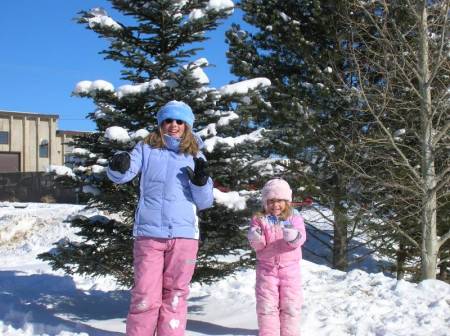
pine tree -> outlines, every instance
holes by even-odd
[[[202,134],[205,138],[208,161],[214,173],[214,180],[217,187],[216,192],[216,203],[213,209],[206,211],[202,227],[204,233],[203,242],[205,250],[209,252],[203,255],[207,267],[201,268],[197,267],[197,274],[207,274],[202,280],[210,276],[216,277],[229,274],[238,268],[254,265],[255,255],[249,248],[246,235],[251,216],[256,210],[260,210],[260,204],[255,189],[260,188],[262,181],[259,167],[255,164],[258,162],[258,149],[262,142],[261,132],[245,111],[254,108],[255,104],[261,101],[261,91],[271,83],[265,78],[254,78],[247,81],[238,82],[223,86],[219,91],[221,97],[220,101],[224,104],[222,109],[229,112],[225,114],[214,112],[216,117]]]
[[[209,141],[206,153],[213,179],[227,186],[238,184],[239,174],[234,169],[233,146],[213,145],[221,134],[217,122],[233,118],[233,109],[245,95],[223,92],[207,86],[208,81],[202,69],[209,65],[205,58],[191,61],[201,49],[199,44],[206,39],[205,33],[217,27],[220,21],[232,12],[232,1],[183,1],[165,0],[151,1],[129,0],[111,0],[112,7],[124,16],[124,22],[119,22],[108,16],[105,10],[98,8],[80,13],[79,22],[109,42],[109,47],[102,52],[105,58],[118,62],[122,65],[121,80],[131,83],[115,89],[110,83],[102,81],[84,81],[77,84],[73,94],[92,99],[99,109],[88,115],[96,124],[97,130],[88,136],[78,138],[74,144],[78,148],[73,170],[77,175],[68,182],[83,188],[88,205],[104,211],[108,215],[87,217],[79,216],[71,219],[72,226],[79,229],[77,241],[60,241],[54,250],[41,255],[42,259],[49,261],[54,268],[63,268],[66,272],[94,275],[113,275],[121,284],[130,285],[132,281],[132,239],[131,230],[138,197],[138,179],[124,185],[114,185],[106,177],[104,171],[109,158],[118,150],[129,150],[156,126],[156,111],[169,100],[181,100],[191,105],[196,117],[195,129]],[[241,225],[246,219],[218,202],[215,207],[200,214],[200,225],[203,243],[199,253],[195,280],[208,281],[231,272],[249,260],[242,252],[247,242]],[[237,254],[236,261],[222,260],[219,255]],[[223,129],[230,131],[232,127],[225,122]]]
[[[329,1],[305,1],[243,0],[241,4],[245,21],[254,27],[255,32],[244,31],[237,24],[226,34],[230,45],[229,57],[233,73],[242,79],[263,76],[270,79],[272,86],[264,97],[267,103],[258,105],[258,112],[250,111],[260,126],[266,127],[266,146],[260,148],[260,157],[287,158],[278,162],[285,169],[281,174],[292,184],[298,197],[312,196],[319,205],[323,205],[331,209],[333,218],[327,218],[333,225],[333,234],[323,244],[331,250],[333,267],[344,270],[358,259],[349,257],[355,246],[352,240],[359,231],[355,229],[371,219],[363,214],[361,204],[364,200],[357,194],[358,186],[352,178],[352,172],[338,163],[343,157],[350,158],[356,154],[349,144],[357,142],[356,131],[363,123],[363,116],[355,114],[353,107],[354,101],[349,100],[334,90],[334,83],[349,83],[346,60],[341,53],[341,42],[347,34],[342,23],[341,12],[343,8],[341,2]],[[310,226],[310,234],[316,231]]]

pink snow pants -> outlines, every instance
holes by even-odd
[[[189,285],[194,271],[198,248],[198,240],[179,238],[173,239],[164,239],[140,237],[134,241],[134,286],[131,291],[131,302],[127,319],[126,330],[126,336],[183,336],[186,327],[187,311],[187,298],[189,291]]]
[[[293,262],[283,266],[262,262],[258,262],[256,273],[256,304],[258,320],[259,336],[300,336],[300,322],[301,306],[303,302],[303,297],[301,283],[300,266],[300,262]]]

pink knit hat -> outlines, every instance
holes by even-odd
[[[265,185],[262,190],[262,202],[265,208],[267,200],[272,199],[277,199],[286,200],[290,202],[292,201],[292,191],[289,185],[286,181],[282,179],[276,178],[277,179],[272,179],[268,181]]]

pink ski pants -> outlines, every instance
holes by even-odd
[[[258,262],[256,273],[256,304],[258,320],[259,336],[300,336],[300,322],[301,306],[303,302],[303,297],[301,285],[300,265],[299,262],[294,262],[284,266],[261,263]]]
[[[126,336],[183,336],[186,327],[187,311],[187,298],[189,291],[189,285],[194,271],[198,248],[198,240],[179,238],[173,239],[165,239],[138,237],[134,243],[134,286],[131,291],[131,302],[127,319],[126,330]]]

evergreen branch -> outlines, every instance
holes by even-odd
[[[355,260],[352,260],[351,264],[354,265],[352,264],[357,264],[359,262],[363,260],[369,256],[375,253],[377,251],[372,249],[371,251],[370,249],[367,253],[363,254],[362,254],[354,259]]]
[[[315,211],[321,215],[321,217],[330,223],[334,223],[334,221],[329,217],[324,214],[326,213],[324,213],[320,210],[318,208],[314,207],[314,211]]]

